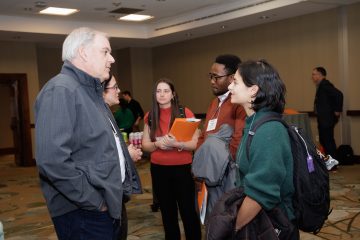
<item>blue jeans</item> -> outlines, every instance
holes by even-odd
[[[52,218],[57,235],[59,240],[116,240],[118,237],[120,229],[119,220],[111,218],[107,211],[106,212],[92,211],[78,209],[60,216]]]

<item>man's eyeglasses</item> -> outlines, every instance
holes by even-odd
[[[220,76],[212,73],[209,73],[208,76],[209,80],[214,80],[215,82],[219,79],[223,77],[226,77],[232,75],[234,74],[228,74]]]
[[[113,87],[107,87],[104,89],[109,89],[118,90],[119,89],[118,85],[114,85]]]

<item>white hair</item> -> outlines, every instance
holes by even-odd
[[[84,47],[93,42],[95,36],[99,35],[108,38],[106,34],[106,33],[101,32],[90,28],[84,27],[79,27],[81,28],[74,29],[66,38],[63,44],[62,55],[62,59],[63,61],[67,60],[70,61],[74,59],[77,56],[79,47],[84,46]]]

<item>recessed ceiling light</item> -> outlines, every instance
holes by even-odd
[[[78,9],[61,8],[53,7],[49,7],[39,12],[41,14],[59,15],[65,16],[68,15],[75,13],[79,11]]]
[[[118,20],[129,21],[143,21],[153,18],[153,16],[145,15],[134,14],[130,14],[119,18]]]

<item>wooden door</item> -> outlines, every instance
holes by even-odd
[[[4,84],[10,87],[11,94],[12,98],[11,105],[12,110],[11,117],[11,123],[9,127],[11,128],[13,134],[14,144],[12,151],[9,149],[1,151],[0,148],[0,153],[6,154],[13,153],[15,156],[15,161],[16,165],[21,166],[31,166],[36,164],[32,156],[31,124],[30,121],[29,106],[28,91],[27,78],[26,74],[0,74],[0,84]]]

